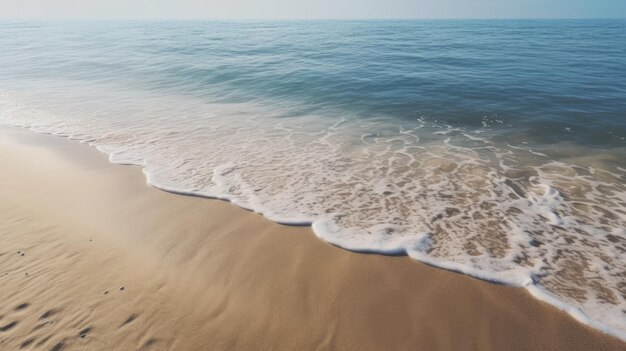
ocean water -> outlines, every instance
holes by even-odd
[[[0,23],[0,122],[73,138],[96,146],[117,163],[142,165],[150,184],[168,191],[226,199],[283,224],[311,225],[319,238],[349,250],[390,254],[406,254],[422,262],[496,282],[527,288],[533,295],[564,310],[579,320],[626,340],[626,20],[429,20],[425,21],[305,21]]]

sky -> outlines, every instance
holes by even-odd
[[[0,19],[42,19],[46,20],[65,19],[320,19],[385,18],[626,18],[626,0],[42,0],[41,0],[0,0]]]

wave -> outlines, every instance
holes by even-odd
[[[107,153],[112,163],[142,165],[149,185],[174,193],[223,199],[287,225],[311,225],[318,238],[351,251],[407,255],[420,262],[494,282],[526,288],[532,295],[572,315],[576,319],[626,341],[626,296],[623,285],[626,217],[626,192],[624,175],[618,163],[620,151],[595,155],[591,149],[568,146],[567,156],[525,145],[523,139],[508,138],[506,142],[497,142],[496,136],[511,132],[515,127],[485,119],[483,126],[474,129],[449,125],[423,117],[401,123],[387,118],[363,119],[348,115],[287,115],[273,106],[254,104],[208,104],[172,96],[154,96],[129,92],[104,93],[100,89],[94,96],[82,95],[66,97],[8,93],[0,94],[0,121],[79,140]]]

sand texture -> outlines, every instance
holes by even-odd
[[[113,165],[97,150],[70,140],[2,126],[0,136],[0,350],[284,350],[626,350],[625,343],[584,326],[553,307],[533,299],[525,290],[493,284],[421,264],[408,258],[353,253],[332,246],[316,238],[308,227],[285,227],[223,201],[176,195],[148,187],[139,167]]]

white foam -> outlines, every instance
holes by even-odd
[[[115,99],[123,92],[98,90],[92,97],[89,92],[76,92],[73,97],[0,94],[0,118],[5,122],[76,139],[95,146],[116,163],[141,165],[150,185],[174,193],[222,199],[261,214],[277,222],[293,225],[311,225],[317,237],[352,251],[403,254],[422,262],[482,279],[525,288],[534,295],[590,325],[624,339],[626,300],[618,291],[626,264],[621,240],[626,240],[626,199],[622,167],[612,170],[596,163],[575,165],[556,160],[527,146],[493,143],[486,128],[478,138],[460,129],[439,123],[431,125],[422,117],[413,125],[394,127],[377,120],[354,119],[349,116],[284,116],[266,105],[204,104],[187,99],[146,96],[124,91],[123,103]],[[485,118],[485,127],[507,124],[500,120]]]

